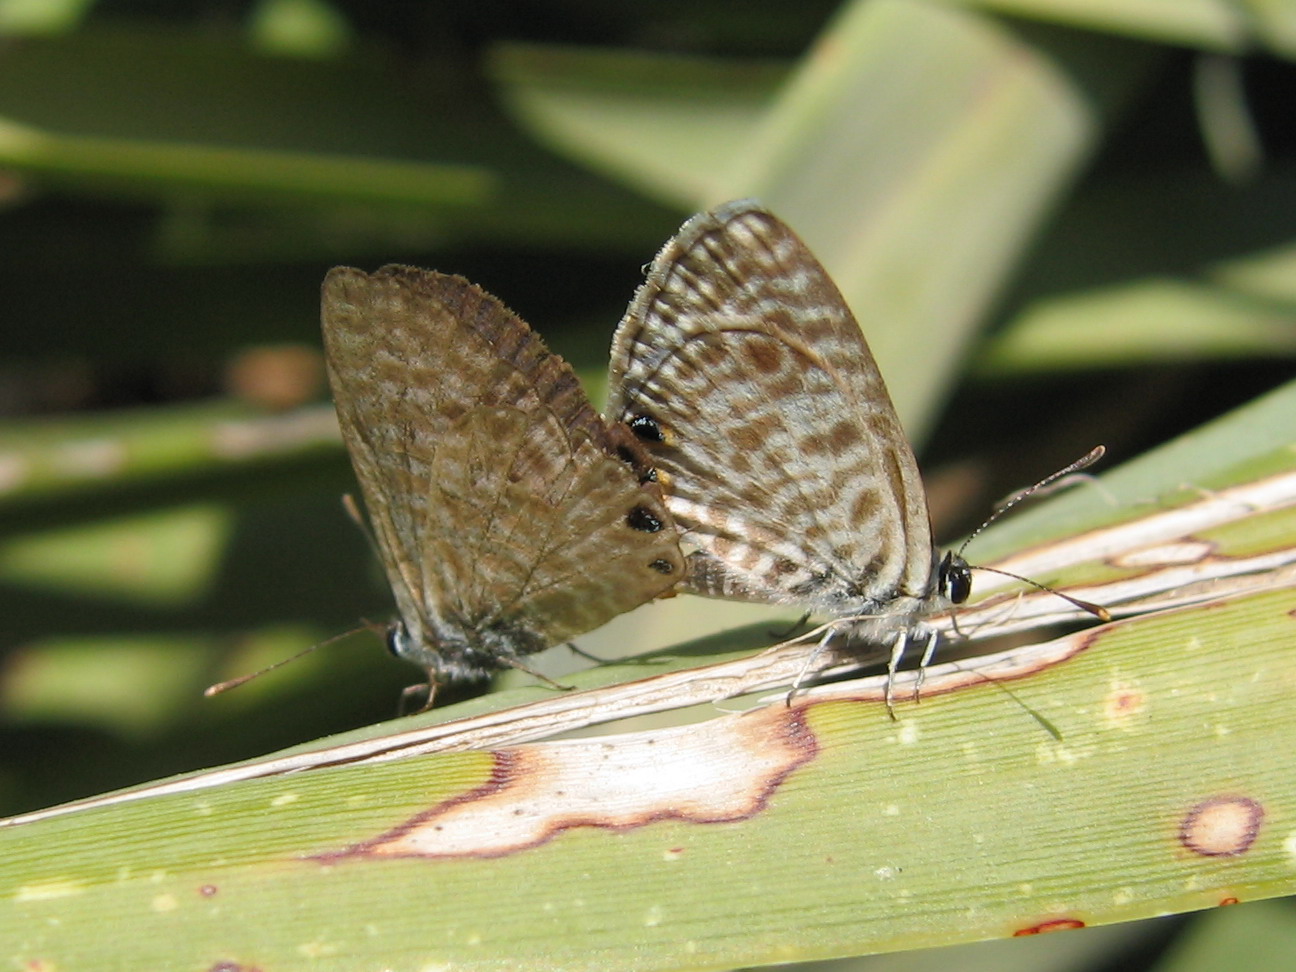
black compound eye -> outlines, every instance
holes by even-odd
[[[649,509],[643,506],[636,506],[630,510],[626,517],[627,525],[636,530],[649,533],[659,532],[663,527],[661,519]]]
[[[645,415],[637,415],[627,423],[634,435],[642,441],[660,443],[665,441],[665,437],[661,427],[657,421]]]
[[[958,554],[949,551],[944,557],[939,568],[939,584],[952,604],[963,604],[970,597],[972,580],[970,568],[966,561]]]
[[[409,647],[410,637],[407,629],[402,621],[393,621],[387,628],[384,641],[387,651],[396,658],[404,658]]]

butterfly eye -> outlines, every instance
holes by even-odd
[[[630,510],[626,517],[627,525],[636,530],[649,533],[655,533],[661,531],[663,527],[662,521],[651,511],[643,506],[636,506]]]
[[[953,604],[963,604],[971,594],[971,573],[969,565],[961,556],[951,551],[946,553],[939,567],[939,586]]]
[[[404,658],[411,647],[409,633],[404,623],[400,621],[395,621],[389,625],[386,632],[385,643],[388,652],[396,658]]]

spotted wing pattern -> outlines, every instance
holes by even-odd
[[[459,277],[390,265],[371,275],[345,266],[330,271],[322,288],[322,318],[327,365],[344,441],[348,447],[400,618],[388,636],[394,652],[427,669],[431,684],[479,677],[588,630],[661,594],[684,574],[675,528],[639,444],[623,428],[609,425],[592,409],[570,367],[498,300]]]
[[[904,633],[940,599],[928,511],[919,471],[872,355],[842,295],[803,242],[780,220],[753,202],[743,200],[691,218],[659,253],[616,333],[612,351],[609,418],[625,422],[648,448],[668,504],[687,542],[695,546],[682,590],[710,596],[799,605],[841,617],[872,617],[875,634]]]

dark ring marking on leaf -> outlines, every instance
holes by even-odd
[[[657,559],[649,563],[649,567],[664,575],[668,575],[674,572],[674,565],[665,559]]]
[[[1194,853],[1209,857],[1226,857],[1240,855],[1249,850],[1257,838],[1266,815],[1263,805],[1253,798],[1239,795],[1220,795],[1202,801],[1190,809],[1181,824],[1180,841],[1185,848]]]

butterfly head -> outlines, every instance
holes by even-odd
[[[412,638],[409,630],[403,621],[397,620],[392,622],[387,626],[384,637],[385,646],[392,656],[401,659],[414,660],[420,652],[416,639]]]
[[[425,669],[428,673],[430,682],[438,683],[462,677],[472,678],[480,677],[475,664],[462,665],[457,663],[469,653],[467,643],[434,642],[421,627],[411,627],[404,619],[393,620],[387,627],[384,639],[387,650],[395,657]]]
[[[959,552],[947,551],[939,564],[937,589],[950,603],[956,605],[962,604],[970,597],[971,587],[971,567]]]
[[[421,618],[416,615],[413,619],[402,618],[392,621],[386,629],[384,638],[387,649],[394,656],[424,669],[432,682],[437,684],[480,681],[503,669],[518,668],[528,671],[520,662],[521,657],[542,651],[548,646],[545,636],[514,620],[497,620],[471,623],[461,618]]]

